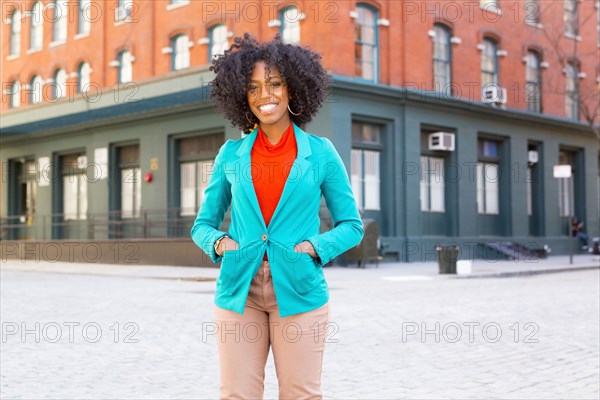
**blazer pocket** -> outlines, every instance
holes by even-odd
[[[303,252],[297,252],[291,251],[296,255],[294,260],[293,267],[294,276],[293,281],[294,289],[300,294],[305,294],[311,291],[320,281],[320,273],[316,260],[307,253]]]
[[[226,294],[230,294],[234,293],[241,281],[241,276],[240,272],[249,261],[244,259],[244,254],[243,249],[239,248],[235,250],[228,250],[223,253],[220,269],[219,278],[223,290]]]

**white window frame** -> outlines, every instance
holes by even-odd
[[[433,51],[432,57],[433,65],[434,90],[447,95],[451,95],[451,88],[452,84],[451,77],[451,33],[450,29],[443,25],[439,24],[434,24],[433,47],[432,45]]]
[[[141,185],[142,181],[141,171],[141,167],[128,167],[121,169],[121,218],[125,219],[138,218],[141,216],[142,195],[142,189]]]
[[[78,89],[80,93],[84,93],[88,92],[90,88],[91,78],[91,68],[87,62],[82,62],[79,67],[78,72]]]
[[[445,159],[442,157],[437,157],[422,155],[420,166],[420,185],[421,211],[426,212],[432,212],[445,213],[445,175],[444,177]]]
[[[132,64],[133,58],[129,50],[125,50],[120,52],[118,57],[119,61],[119,68],[118,72],[119,78],[119,83],[126,83],[131,82],[133,78],[132,73],[133,75],[133,66]]]
[[[173,71],[183,70],[189,68],[190,64],[189,39],[187,35],[182,34],[175,37],[172,42]]]
[[[281,22],[281,34],[283,42],[287,44],[300,44],[300,32],[301,34],[300,26],[301,14],[298,8],[294,6],[290,6],[283,9],[280,16]]]
[[[90,6],[91,8],[90,0],[78,0],[78,35],[86,35],[90,33],[91,24],[90,17]]]
[[[10,87],[10,106],[13,110],[20,107],[21,99],[21,86],[18,81],[13,81]]]
[[[53,19],[53,42],[58,43],[62,43],[66,41],[67,37],[68,13],[67,0],[54,0],[54,5],[53,10],[54,14]]]
[[[16,9],[13,13],[11,17],[11,31],[10,54],[12,56],[19,56],[21,51],[21,13],[19,9]]]
[[[500,198],[499,193],[500,189],[499,184],[499,164],[491,162],[483,162],[481,161],[477,163],[477,208],[479,214],[495,215],[499,215],[500,210],[499,205]],[[495,170],[495,179],[491,179],[488,171]]]
[[[212,26],[209,30],[209,62],[218,55],[223,54],[225,50],[229,48],[227,33],[227,29],[226,24],[223,23]]]
[[[362,31],[365,29],[373,29],[373,42],[371,43],[363,40],[359,40],[355,36],[355,46],[360,45],[362,52],[360,59],[355,59],[355,65],[360,60],[362,75],[359,77],[377,83],[379,79],[379,59],[378,26],[376,23],[378,14],[377,10],[370,7],[365,4],[360,4],[356,6],[357,16],[355,22],[355,31],[357,27]],[[371,66],[371,76],[369,76],[368,71],[367,65]],[[370,56],[373,60],[368,60]]]
[[[66,97],[67,87],[67,78],[68,78],[67,74],[64,70],[59,68],[56,71],[54,75],[54,91],[53,95],[54,99],[57,99]]]
[[[40,76],[36,75],[31,79],[30,84],[31,88],[30,89],[30,104],[37,104],[41,103],[43,99],[42,100],[43,81]]]
[[[42,6],[40,1],[36,1],[32,7],[31,13],[30,30],[31,30],[30,37],[30,50],[35,51],[41,50],[43,47],[43,31],[44,27],[43,25],[44,21],[42,11]]]
[[[197,214],[198,210],[201,205],[204,198],[204,193],[207,187],[214,168],[214,158],[207,160],[179,162],[180,176],[180,216],[193,216]]]

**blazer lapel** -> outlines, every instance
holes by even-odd
[[[306,158],[312,154],[309,143],[307,134],[295,124],[293,124],[294,131],[297,147],[297,157],[293,164],[286,182],[281,196],[277,206],[271,219],[270,224],[273,224],[286,202],[297,188],[299,187],[303,177],[308,171],[311,164]]]
[[[254,187],[252,178],[251,167],[251,150],[258,133],[258,126],[256,126],[253,131],[244,138],[240,146],[235,154],[239,157],[237,161],[240,169],[238,172],[240,175],[241,185],[249,201],[252,208],[260,221],[265,232],[267,230],[265,221],[262,215]]]

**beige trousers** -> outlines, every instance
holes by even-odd
[[[286,317],[280,319],[268,261],[263,261],[258,272],[253,278],[243,314],[224,309],[215,305],[216,338],[220,361],[220,399],[242,399],[246,400],[263,399],[264,389],[265,368],[270,346],[273,352],[274,362],[279,385],[279,400],[322,399],[321,384],[322,364],[327,326],[329,318],[329,303],[311,311]]]

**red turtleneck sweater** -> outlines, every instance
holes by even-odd
[[[256,138],[251,151],[251,172],[254,188],[265,223],[268,226],[279,201],[289,174],[291,167],[297,156],[297,148],[293,125],[291,122],[289,126],[285,131],[277,144],[271,144],[259,125]],[[267,260],[266,251],[262,260]]]

